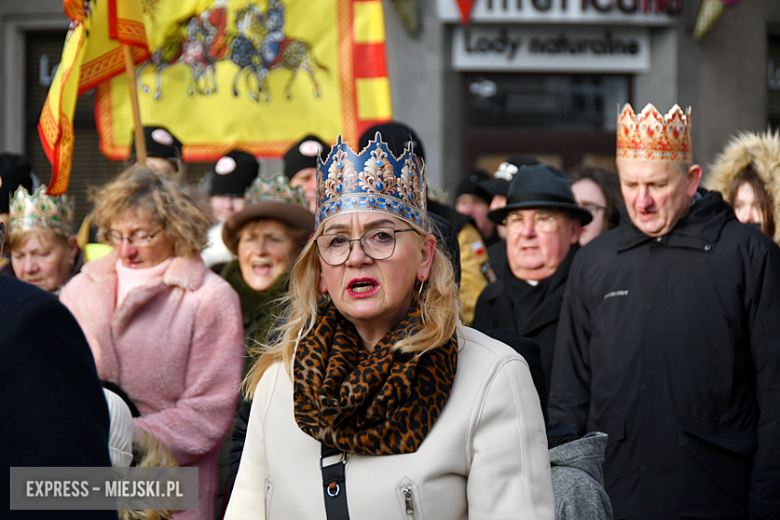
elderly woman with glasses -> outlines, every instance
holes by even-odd
[[[245,380],[253,400],[241,463],[226,514],[226,519],[263,518],[408,518],[445,519],[525,517],[551,520],[554,516],[549,462],[540,403],[525,360],[505,345],[458,323],[457,294],[451,264],[436,242],[426,211],[425,180],[411,149],[396,159],[378,135],[359,155],[339,139],[325,162],[318,163],[318,202],[315,237],[304,248],[291,273],[286,319]]]
[[[221,275],[238,293],[241,302],[245,335],[250,341],[262,341],[279,313],[273,303],[287,292],[289,284],[289,271],[314,228],[314,216],[308,209],[308,203],[302,188],[292,188],[285,177],[280,174],[270,179],[256,177],[244,194],[246,208],[232,215],[225,223],[222,232],[222,238],[228,249],[237,258],[225,266]]]
[[[291,187],[285,175],[279,174],[269,179],[256,177],[244,194],[245,208],[228,218],[222,228],[222,240],[235,259],[225,265],[220,274],[237,292],[240,300],[245,334],[245,348],[252,347],[265,340],[267,333],[280,315],[279,300],[287,293],[289,286],[289,272],[314,228],[314,216],[308,209],[308,204],[303,187]],[[230,456],[233,435],[229,435],[224,442],[219,461],[220,482],[217,509],[222,510],[224,491],[229,491],[233,487],[228,485]],[[247,352],[244,356],[244,376],[252,364],[252,356]],[[245,417],[241,416],[239,429],[245,432]],[[243,406],[243,400],[239,397],[238,407]]]
[[[239,301],[235,291],[223,280],[205,267],[199,254],[206,242],[209,223],[206,205],[195,188],[183,185],[177,180],[148,168],[133,166],[93,196],[95,221],[104,232],[104,237],[115,249],[107,256],[90,262],[62,290],[61,299],[74,315],[82,328],[93,352],[99,376],[120,386],[139,409],[142,416],[133,420],[136,429],[147,431],[162,441],[182,467],[197,467],[199,471],[199,510],[182,512],[176,518],[212,519],[217,486],[217,457],[221,443],[231,423],[240,382],[243,345],[243,331]]]

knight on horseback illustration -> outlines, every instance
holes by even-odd
[[[146,67],[153,66],[156,74],[154,100],[162,99],[162,83],[161,74],[169,67],[182,62],[190,68],[187,90],[189,95],[210,95],[217,92],[217,62],[228,59],[239,68],[232,81],[233,96],[239,96],[238,85],[243,75],[248,95],[255,101],[270,100],[268,77],[271,71],[282,68],[292,72],[285,86],[285,98],[292,99],[292,86],[299,70],[307,71],[313,83],[315,97],[320,97],[321,91],[315,73],[314,66],[328,73],[328,68],[317,60],[308,41],[288,37],[284,31],[286,8],[281,0],[269,0],[265,13],[252,1],[236,11],[234,15],[235,29],[228,29],[229,13],[227,0],[216,0],[209,9],[180,22],[175,32],[167,36],[162,45],[152,51],[150,59],[138,66],[137,82],[141,91],[148,94],[149,88],[142,82],[141,73]]]
[[[263,39],[262,46],[262,55],[263,59],[266,64],[271,64],[275,62],[280,50],[281,44],[285,37],[283,29],[285,22],[284,13],[285,15],[285,7],[280,0],[270,0],[266,14],[264,24],[266,31],[266,35]]]

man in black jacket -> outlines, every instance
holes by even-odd
[[[539,344],[545,379],[550,380],[558,323],[564,290],[571,262],[577,250],[581,227],[592,220],[591,214],[578,206],[570,189],[568,177],[560,170],[544,163],[530,166],[521,166],[509,185],[506,206],[489,212],[488,216],[496,223],[503,223],[507,229],[506,248],[507,261],[498,275],[499,279],[485,288],[477,301],[474,320],[472,327],[483,332],[499,328],[512,328],[521,336],[530,338]],[[539,392],[544,402],[547,397],[546,392]]]
[[[719,194],[697,190],[702,170],[691,162],[689,115],[676,106],[664,118],[649,104],[638,117],[627,104],[618,121],[618,170],[626,206],[619,227],[594,239],[573,261],[559,325],[549,407],[550,421],[566,420],[577,432],[604,431],[610,435],[604,463],[605,486],[614,506],[615,518],[780,518],[780,263],[780,249],[762,233],[739,223]]]

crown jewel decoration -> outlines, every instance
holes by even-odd
[[[514,177],[518,173],[519,169],[517,165],[507,162],[502,162],[495,173],[493,178],[501,179],[510,182]]]
[[[303,187],[291,187],[287,178],[282,174],[278,174],[268,179],[257,176],[249,187],[245,192],[245,207],[249,207],[257,204],[269,202],[281,202],[291,204],[300,205],[308,210],[308,205]]]
[[[637,117],[630,104],[626,104],[619,115],[617,123],[617,158],[638,159],[665,160],[690,162],[692,157],[691,134],[691,107],[684,111],[677,105],[673,106],[665,117],[651,104],[646,105]]]
[[[14,232],[45,229],[69,237],[72,233],[74,209],[72,197],[68,195],[52,196],[46,194],[47,186],[42,184],[31,196],[26,189],[20,186],[16,191],[11,201],[10,210],[10,225],[9,234]]]
[[[363,211],[381,211],[428,230],[427,207],[427,195],[424,173],[419,167],[413,150],[406,148],[400,158],[396,158],[382,140],[381,135],[378,131],[374,139],[357,155],[340,137],[325,161],[318,159],[317,176],[317,207],[315,227],[336,214]]]

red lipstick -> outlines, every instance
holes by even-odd
[[[379,284],[374,278],[357,278],[350,281],[347,288],[347,293],[354,298],[365,298],[374,294],[379,289]]]

